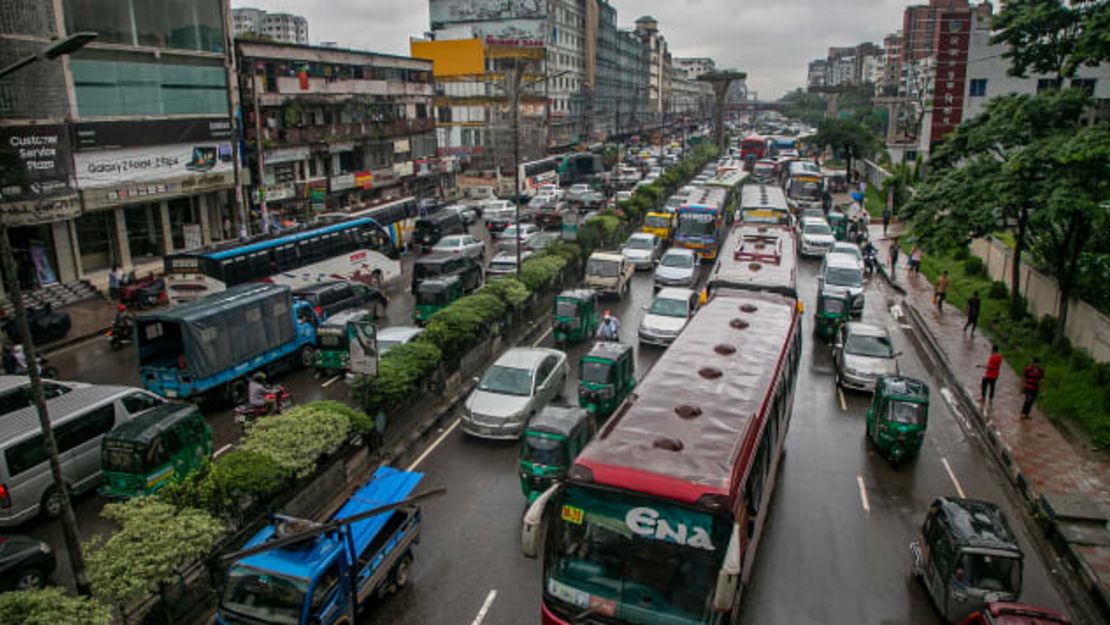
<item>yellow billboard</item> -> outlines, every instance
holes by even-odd
[[[460,40],[416,41],[410,42],[411,57],[433,61],[433,73],[436,78],[453,76],[482,75],[485,70],[485,53],[482,41],[475,39],[464,39]]]

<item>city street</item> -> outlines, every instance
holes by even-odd
[[[892,295],[877,277],[870,281],[865,318],[892,328],[903,372],[929,381],[933,388],[929,431],[921,456],[894,468],[865,442],[863,419],[869,397],[849,392],[841,400],[834,388],[831,351],[811,335],[817,263],[803,261],[798,274],[807,309],[804,354],[793,419],[768,527],[744,603],[744,623],[942,623],[920,583],[909,576],[909,546],[933,497],[963,495],[997,502],[1006,511],[1026,553],[1023,597],[1029,602],[1059,608],[1065,606],[1051,579],[1052,565],[1042,559],[1025,528],[1020,509],[1010,501],[1001,476],[943,399],[943,392],[926,366],[920,361],[902,326],[888,308]],[[525,508],[516,473],[518,450],[516,443],[492,443],[471,439],[452,425],[420,454],[417,468],[427,474],[429,485],[447,487],[447,495],[424,505],[424,528],[410,585],[397,595],[370,606],[361,622],[369,624],[484,623],[490,625],[539,623],[541,562],[524,559],[519,550],[520,519]],[[651,294],[650,272],[637,275],[629,299],[612,308],[622,320],[622,339],[634,342],[636,325]],[[638,348],[637,373],[641,378],[661,353],[653,348]],[[568,351],[573,365],[586,347],[580,345]],[[568,382],[567,397],[574,397],[573,382]]]

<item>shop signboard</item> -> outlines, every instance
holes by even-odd
[[[283,148],[264,151],[264,161],[267,166],[283,163],[303,161],[309,159],[310,151],[308,146],[297,146],[299,147]]]
[[[394,141],[393,145],[395,154],[407,153],[411,151],[411,147],[409,139],[399,139]]]
[[[102,122],[82,122],[74,124],[75,148],[78,152],[84,151],[159,145],[176,145],[190,143],[217,143],[230,141],[232,136],[232,125],[227,117],[168,120],[153,120]]]
[[[352,172],[331,177],[329,180],[330,191],[334,192],[354,188],[355,186],[355,176]]]
[[[73,191],[73,171],[68,127],[61,124],[8,126],[0,128],[0,199],[5,202],[42,198],[60,195]]]
[[[413,175],[414,171],[413,161],[406,161],[393,164],[393,172],[396,177],[401,178]]]
[[[159,145],[81,152],[76,153],[74,159],[78,187],[83,190],[119,185],[123,183],[144,183],[233,172],[233,156],[230,143],[226,142],[188,143],[170,145]]]
[[[354,172],[355,182],[355,186],[364,190],[368,190],[372,188],[373,184],[373,175],[371,171],[365,169],[365,171]]]
[[[440,23],[486,21],[526,18],[533,19],[547,19],[547,0],[430,0],[429,7],[431,23]]]
[[[279,184],[269,185],[264,188],[259,190],[261,194],[258,199],[260,200],[264,198],[267,201],[277,201],[291,199],[296,196],[296,191],[293,183],[277,183]]]
[[[320,180],[307,183],[306,194],[310,202],[311,209],[314,211],[323,211],[326,207],[326,201],[328,190],[327,181]]]
[[[203,241],[201,227],[199,224],[184,224],[182,228],[185,250],[194,250],[203,247]]]

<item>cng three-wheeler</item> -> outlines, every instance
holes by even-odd
[[[846,240],[848,235],[848,218],[844,213],[834,209],[829,212],[826,217],[828,224],[833,232],[835,239],[839,241]]]
[[[373,324],[373,317],[371,311],[361,310],[339,312],[331,316],[317,328],[316,371],[322,375],[330,373],[348,371],[350,367],[350,352],[351,338],[354,334],[351,327],[363,324]]]
[[[581,360],[579,370],[579,387],[578,392],[579,406],[594,414],[600,424],[609,417],[632,391],[636,383],[634,367],[634,351],[632,345],[610,342],[598,342]]]
[[[814,330],[817,336],[828,343],[832,343],[841,325],[848,320],[851,304],[851,296],[847,289],[828,287],[819,291],[815,316]]]
[[[929,399],[929,386],[919,379],[900,376],[883,376],[877,382],[873,400],[866,416],[866,431],[868,437],[878,450],[896,464],[908,455],[916,454],[921,448],[927,426]]]
[[[132,420],[121,424],[104,436],[101,443],[101,464],[104,482],[99,491],[104,497],[123,499],[153,494],[165,486],[183,480],[210,458],[212,451],[211,432],[203,416],[194,404],[169,402],[147,410]]]
[[[416,287],[414,295],[416,301],[413,314],[414,322],[420,326],[425,325],[435,313],[463,297],[463,284],[460,276],[445,276],[445,277],[426,280],[422,282]]]
[[[519,465],[519,474],[522,491],[530,504],[555,482],[561,480],[579,453],[593,437],[596,429],[596,423],[592,414],[584,408],[548,406],[538,415],[529,421],[522,437]]]
[[[591,290],[583,289],[562,291],[554,300],[553,336],[557,345],[561,345],[571,342],[579,342],[593,337],[598,325],[597,310],[597,294]]]

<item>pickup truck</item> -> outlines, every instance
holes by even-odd
[[[594,252],[589,257],[587,262],[585,280],[587,287],[603,294],[611,294],[621,297],[628,291],[635,269],[633,265],[625,259],[620,252]]]
[[[355,623],[357,609],[369,598],[396,591],[407,584],[413,557],[413,546],[419,542],[421,515],[418,506],[408,505],[358,519],[379,508],[404,502],[423,478],[423,474],[382,467],[375,471],[369,482],[358,489],[332,518],[322,524],[279,516],[251,538],[229,566],[216,617],[218,625],[259,625],[267,623],[306,625],[334,625]]]
[[[248,379],[255,371],[268,371],[287,365],[308,367],[315,364],[316,329],[321,320],[311,303],[293,297],[290,286],[268,283],[246,283],[163,311],[141,315],[137,318],[135,335],[137,340],[141,381],[145,388],[166,398],[183,399],[219,392],[226,399],[237,406],[247,400]]]

